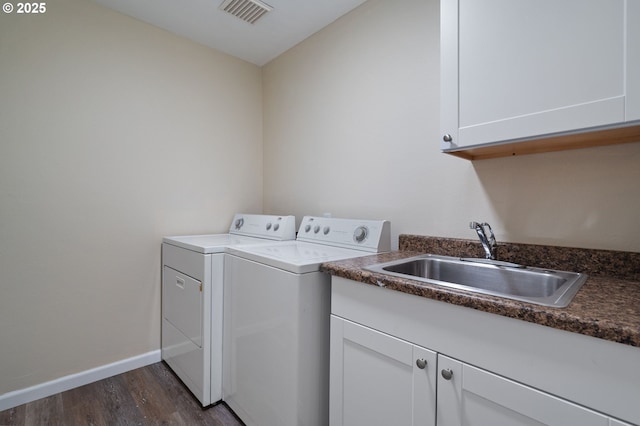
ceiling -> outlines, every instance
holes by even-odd
[[[223,52],[260,66],[266,63],[363,3],[366,0],[265,0],[273,9],[252,24],[222,10],[223,0],[93,0],[102,5]]]

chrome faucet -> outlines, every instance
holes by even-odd
[[[477,233],[481,243],[485,251],[485,257],[488,259],[497,260],[497,245],[495,237],[490,225],[487,223],[480,223],[472,221],[469,225],[470,229],[474,229]],[[489,236],[487,236],[486,232],[487,228],[489,232]]]

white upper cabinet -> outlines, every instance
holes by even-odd
[[[446,151],[543,138],[560,134],[640,124],[640,0],[441,0],[441,148]]]

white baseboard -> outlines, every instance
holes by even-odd
[[[161,351],[157,350],[88,370],[63,377],[27,388],[6,393],[0,396],[0,411],[6,410],[14,407],[23,404],[43,398],[81,386],[100,380],[161,361]]]

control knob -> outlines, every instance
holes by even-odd
[[[368,228],[365,226],[359,226],[354,232],[353,236],[355,241],[358,243],[361,243],[367,238],[368,234]]]
[[[244,223],[244,219],[242,218],[238,218],[235,223],[235,229],[238,230],[242,227]]]

